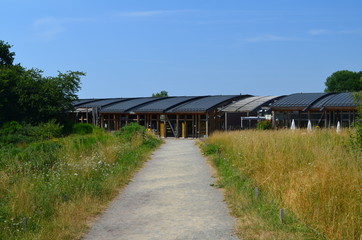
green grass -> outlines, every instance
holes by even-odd
[[[361,238],[362,214],[361,204],[362,200],[362,176],[361,153],[350,147],[348,132],[337,134],[333,131],[314,131],[309,134],[302,131],[246,131],[215,134],[207,140],[204,149],[205,154],[209,154],[220,175],[219,186],[225,188],[227,200],[233,212],[238,218],[237,230],[244,239],[357,239]],[[285,223],[281,224],[279,218],[279,211],[282,207],[286,213]],[[255,199],[255,190],[256,186],[260,191],[259,197]]]
[[[31,143],[24,146],[7,145],[0,148],[0,239],[78,239],[87,228],[89,223],[95,215],[105,208],[106,204],[116,195],[121,187],[127,184],[137,169],[147,160],[148,156],[161,142],[151,135],[145,133],[144,129],[140,128],[125,139],[122,134],[114,134],[106,133],[99,129],[95,129],[93,133],[88,135],[73,135],[69,137]]]
[[[217,146],[208,144],[204,146],[204,153],[210,156],[212,163],[217,169],[219,176],[217,187],[225,189],[226,197],[233,214],[238,219],[237,230],[238,235],[243,239],[326,239],[320,235],[316,233],[298,220],[295,217],[291,212],[285,209],[284,222],[281,222],[279,213],[280,209],[276,203],[272,200],[268,194],[260,190],[258,186],[254,180],[241,173],[231,165],[229,160],[223,156],[221,152],[216,150]]]

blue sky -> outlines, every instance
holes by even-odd
[[[267,0],[254,1],[234,0],[128,0],[87,1],[80,0],[1,0],[0,29],[0,39],[13,45],[12,49],[16,54],[15,62],[29,68],[37,68],[43,70],[45,75],[55,76],[58,71],[64,72],[69,70],[86,72],[86,76],[82,78],[82,89],[79,93],[79,98],[122,97],[149,96],[153,93],[165,90],[171,95],[249,94],[260,95],[279,95],[300,92],[323,92],[326,77],[338,70],[362,71],[362,0],[346,0],[342,1],[330,0],[279,1]]]

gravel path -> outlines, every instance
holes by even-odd
[[[221,191],[210,186],[214,182],[210,169],[193,140],[185,140],[167,139],[165,144],[153,154],[152,158],[146,163],[144,168],[137,174],[131,183],[123,190],[119,196],[94,224],[89,233],[85,236],[83,240],[146,240],[155,240],[178,239],[182,240],[195,239],[202,240],[209,239],[222,240],[220,239],[234,240],[238,239],[233,232],[234,220],[228,213]]]

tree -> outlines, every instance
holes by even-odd
[[[85,74],[82,72],[73,72],[69,71],[65,73],[59,73],[57,77],[43,77],[41,71],[33,69],[26,72],[19,81],[16,91],[19,97],[18,104],[24,121],[35,124],[48,121],[52,119],[63,120],[66,111],[73,108],[72,102],[76,100],[78,95],[74,94],[80,90],[80,77]]]
[[[327,78],[325,83],[326,87],[325,92],[344,92],[348,91],[352,92],[361,91],[362,89],[362,71],[358,72],[354,72],[346,70],[343,70],[335,72],[332,75]]]
[[[11,45],[0,41],[0,121],[0,125],[6,122],[13,121],[25,122],[33,124],[38,124],[41,122],[46,122],[52,119],[59,121],[64,120],[66,111],[73,108],[72,102],[78,98],[76,94],[80,89],[80,77],[86,75],[82,72],[77,72],[69,71],[65,73],[59,72],[57,77],[44,77],[41,70],[35,69],[27,70],[19,64],[15,65],[12,64],[14,59],[15,53],[10,51]]]
[[[11,45],[8,45],[10,44],[3,42],[5,41],[0,40],[0,66],[3,65],[12,65],[13,63],[14,58],[15,54],[14,52],[10,52]]]
[[[152,96],[153,97],[168,97],[168,92],[164,90],[160,91],[162,92],[157,93],[153,93]]]

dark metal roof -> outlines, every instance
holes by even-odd
[[[352,93],[334,93],[314,103],[310,108],[313,109],[317,109],[319,110],[325,108],[339,108],[337,107],[346,108],[355,108],[356,104]]]
[[[255,111],[259,108],[267,105],[274,100],[280,98],[279,96],[251,96],[253,97],[248,97],[244,99],[240,100],[229,105],[222,110],[224,112],[251,112]]]
[[[101,108],[106,106],[110,104],[117,103],[117,102],[125,100],[126,99],[118,98],[114,98],[110,99],[100,99],[93,101],[87,103],[81,104],[75,107],[82,108],[91,108],[96,107]]]
[[[72,103],[74,107],[78,107],[78,105],[80,105],[96,101],[100,100],[102,99],[79,99],[74,101],[72,102],[74,103]]]
[[[188,112],[193,113],[198,112],[203,113],[227,101],[231,101],[238,98],[245,97],[245,95],[241,96],[242,95],[221,95],[219,96],[208,96],[202,97],[198,99],[190,101],[186,103],[168,110],[167,112],[174,113],[178,112],[177,113],[181,112],[182,113],[186,113]]]
[[[189,101],[193,99],[197,99],[201,97],[196,97],[184,96],[182,97],[173,97],[163,98],[157,101],[154,101],[150,103],[145,104],[139,107],[134,109],[133,111],[137,113],[147,112],[148,113],[152,112],[156,113],[162,113],[166,111],[171,108],[175,107],[179,105]]]
[[[124,101],[118,103],[112,104],[104,108],[102,108],[101,112],[104,113],[124,113],[130,111],[134,110],[132,109],[137,109],[137,107],[141,106],[144,104],[159,100],[163,99],[161,98],[154,98],[150,97],[148,98],[144,98],[128,99]]]
[[[272,110],[273,109],[283,109],[281,108],[290,109],[300,109],[302,110],[308,107],[313,104],[317,101],[329,95],[329,93],[295,93],[297,94],[292,94],[285,97],[284,97],[271,105]]]

